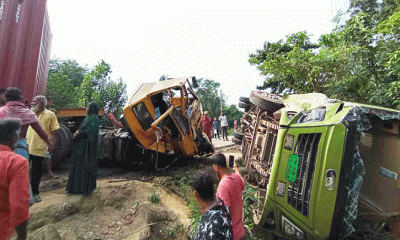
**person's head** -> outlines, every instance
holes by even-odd
[[[197,200],[199,203],[204,202],[208,203],[211,202],[215,201],[214,182],[214,178],[212,174],[203,172],[199,172],[194,179],[192,186],[193,190],[195,190],[195,196]]]
[[[221,111],[221,116],[224,116],[224,111]]]
[[[7,102],[12,101],[20,101],[22,97],[22,91],[18,88],[14,87],[10,87],[6,89],[5,94],[6,100]]]
[[[217,121],[217,119],[218,118],[214,117],[214,121]]]
[[[214,170],[219,178],[222,178],[223,175],[228,173],[229,172],[228,165],[225,155],[221,153],[218,153],[210,157],[211,162],[212,160]]]
[[[204,114],[206,116],[208,116],[208,111],[205,111]]]
[[[5,93],[6,89],[0,89],[0,107],[5,105],[6,103]]]
[[[47,103],[46,107],[49,108],[51,108],[53,104],[53,99],[50,97],[46,97],[47,99]]]
[[[31,104],[31,110],[36,113],[40,113],[43,112],[47,104],[47,100],[45,96],[39,95],[35,97],[34,98]]]
[[[89,103],[88,110],[88,114],[94,114],[98,115],[99,109],[98,105],[94,102],[90,102],[92,103]]]
[[[0,143],[9,147],[13,150],[16,149],[20,134],[21,122],[19,119],[15,118],[2,118],[4,119],[0,119]]]

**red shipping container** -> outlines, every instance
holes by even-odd
[[[47,0],[0,0],[0,88],[17,87],[22,90],[25,104],[29,104],[35,95],[45,95],[49,67],[51,43],[52,38],[46,4]]]

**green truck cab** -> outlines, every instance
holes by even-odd
[[[243,98],[246,111],[241,119],[242,127],[242,137],[234,141],[242,144],[243,157],[247,171],[245,178],[247,183],[257,189],[253,216],[255,223],[279,237],[286,239],[342,239],[350,235],[354,230],[353,223],[357,216],[357,212],[366,209],[373,215],[390,218],[391,213],[400,212],[400,182],[397,175],[400,171],[399,131],[400,111],[377,107],[345,102],[328,98],[322,93],[287,95],[282,99],[276,96],[258,91],[253,91],[248,99]],[[394,227],[397,221],[392,221]]]

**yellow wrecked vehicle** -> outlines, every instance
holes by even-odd
[[[136,89],[124,108],[124,119],[134,136],[143,148],[158,153],[188,157],[210,153],[213,149],[209,139],[201,131],[202,107],[192,87],[197,87],[197,82],[195,77],[189,78],[179,78],[149,83],[143,83]]]

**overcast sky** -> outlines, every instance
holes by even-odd
[[[223,93],[228,96],[228,104],[236,104],[240,96],[248,96],[257,86],[262,84],[264,77],[260,75],[255,66],[251,66],[248,61],[250,54],[263,47],[264,41],[277,41],[284,38],[289,34],[306,30],[316,40],[323,34],[330,32],[334,26],[332,20],[338,10],[347,10],[349,0],[326,0],[234,1],[187,1],[170,0],[166,1],[90,0],[70,0],[66,1],[48,0],[48,9],[53,37],[51,56],[63,59],[75,59],[81,64],[87,64],[90,68],[103,59],[111,65],[113,79],[122,78],[128,86],[128,95],[133,92],[139,83],[157,81],[163,75],[170,77],[194,77],[211,79],[220,83]]]

